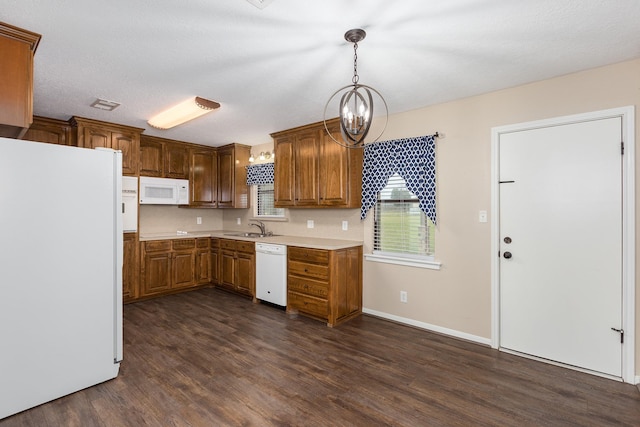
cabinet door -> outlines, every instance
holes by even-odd
[[[218,207],[233,207],[234,203],[234,177],[235,158],[233,148],[221,150],[218,151]]]
[[[294,155],[294,136],[286,136],[275,139],[274,143],[274,150],[275,154],[274,165],[274,203],[276,207],[286,207],[295,205],[295,195],[294,178],[295,174]]]
[[[211,247],[210,251],[211,261],[211,280],[212,284],[217,285],[220,281],[220,257],[219,240],[212,238],[210,243]]]
[[[319,145],[318,140],[319,132],[314,130],[302,133],[296,139],[294,148],[295,156],[295,206],[317,206],[319,201],[318,190],[318,167]]]
[[[253,297],[255,293],[254,291],[255,287],[255,254],[251,254],[240,252],[238,252],[236,260],[236,290],[240,292]]]
[[[139,161],[140,175],[143,176],[162,177],[164,173],[164,164],[163,159],[164,143],[157,141],[149,140],[142,136],[140,143],[140,152]]]
[[[111,148],[111,132],[103,128],[83,127],[83,147],[93,149],[98,147]]]
[[[176,143],[166,143],[164,153],[164,176],[168,178],[189,179],[189,149],[186,144]]]
[[[122,151],[122,171],[123,175],[137,175],[138,173],[139,137],[133,133],[111,132],[111,149]]]
[[[194,278],[195,266],[195,253],[191,250],[186,251],[176,251],[173,255],[172,259],[173,275],[172,287],[177,288],[193,286],[195,282]]]
[[[327,135],[325,130],[320,141],[319,182],[319,204],[326,206],[345,206],[348,202],[348,149],[336,143]],[[338,127],[331,130],[335,138],[341,137]]]
[[[191,192],[191,196],[190,205],[205,206],[215,207],[217,202],[217,153],[213,150],[198,150],[191,150],[190,184]]]
[[[75,145],[75,144],[71,137],[71,127],[68,122],[64,121],[35,116],[32,124],[22,139],[32,141],[62,145]]]
[[[211,282],[211,253],[208,248],[207,250],[199,250],[196,252],[195,267],[195,278],[196,284],[207,284]]]
[[[220,286],[230,289],[235,290],[235,269],[236,265],[235,260],[235,252],[221,250],[220,253],[220,280],[219,282]]]
[[[171,288],[171,252],[154,252],[152,253],[146,253],[144,257],[144,268],[143,285],[141,291],[142,296],[150,295],[164,292]]]
[[[19,138],[31,124],[32,120],[33,94],[33,55],[40,36],[13,27],[8,28],[0,22],[0,51],[2,55],[0,62],[0,109],[0,137]],[[29,33],[28,39],[21,40],[22,35],[26,37]]]
[[[138,245],[137,233],[124,233],[123,238],[123,271],[122,275],[123,293],[123,300],[127,302],[137,297],[137,290],[138,266],[139,268],[137,251]]]

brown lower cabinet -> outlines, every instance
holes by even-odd
[[[219,280],[217,287],[228,290],[255,298],[255,242],[226,239],[219,239]]]
[[[323,250],[289,246],[287,252],[288,259],[287,308],[287,313],[292,314],[298,313],[324,321],[331,327],[362,314],[362,246],[348,248],[336,250]]]
[[[134,300],[137,296],[137,289],[139,265],[138,254],[138,237],[137,233],[123,233],[123,272],[122,276],[123,288],[123,300],[125,303]]]
[[[209,259],[209,237],[200,239],[184,239],[145,241],[141,243],[140,297],[156,296],[162,294],[174,293],[203,283],[210,270]],[[202,253],[207,253],[203,258]],[[204,273],[205,279],[201,278]]]

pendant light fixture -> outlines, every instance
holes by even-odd
[[[357,53],[358,43],[365,38],[366,32],[361,29],[351,29],[345,33],[344,38],[349,42],[353,43],[354,51],[354,74],[352,78],[352,84],[343,87],[334,92],[325,105],[324,114],[324,124],[328,134],[335,142],[348,148],[363,148],[373,120],[374,104],[373,99],[375,94],[381,100],[385,110],[384,118],[385,122],[379,135],[369,142],[376,142],[385,130],[388,118],[388,108],[386,102],[380,93],[372,87],[359,83],[359,76],[357,70]],[[334,100],[338,100],[338,96],[340,100],[338,107],[340,121],[341,139],[336,139],[327,128],[327,111]]]

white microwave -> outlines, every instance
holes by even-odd
[[[184,179],[177,179],[140,176],[140,204],[180,205],[185,205],[189,204],[189,181]]]

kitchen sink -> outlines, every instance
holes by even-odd
[[[256,232],[238,232],[234,233],[225,233],[224,235],[228,236],[243,237],[254,238],[258,238],[269,237],[278,236],[278,235],[267,233],[268,234],[263,234]]]

